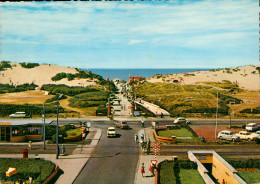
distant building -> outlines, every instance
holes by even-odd
[[[144,77],[129,77],[129,82],[134,82],[134,81],[142,79]]]

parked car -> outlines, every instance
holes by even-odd
[[[256,131],[258,132],[252,133],[250,138],[251,140],[260,139],[260,131]]]
[[[250,142],[251,138],[251,134],[249,132],[245,131],[239,131],[241,132],[234,134],[236,135],[241,139],[245,140],[249,140]]]
[[[174,120],[174,122],[175,124],[180,123],[186,123],[187,119],[186,121],[186,118],[182,117],[178,117],[178,118]]]
[[[116,132],[114,127],[108,127],[107,132],[107,137],[116,137]]]
[[[129,127],[127,123],[123,121],[121,122],[115,122],[115,127],[123,129],[129,129]]]
[[[232,131],[224,130],[220,132],[219,132],[217,137],[220,139],[225,140],[230,140],[235,142],[236,141],[240,141],[240,140],[239,136],[238,136],[234,134],[233,133]]]
[[[248,131],[255,131],[259,129],[260,127],[260,126],[255,123],[250,123],[246,125],[245,129]]]
[[[26,118],[26,113],[24,112],[16,112],[13,114],[9,115],[10,118]]]

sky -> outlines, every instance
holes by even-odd
[[[10,2],[2,3],[0,7],[0,61],[5,60],[13,62],[30,62],[43,63],[82,68],[214,68],[233,67],[249,65],[259,65],[259,40],[258,15],[259,9],[257,0],[177,0],[179,1],[153,2],[67,2]]]

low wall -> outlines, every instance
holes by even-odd
[[[81,141],[82,139],[82,135],[81,134],[77,136],[64,137],[64,139],[63,137],[64,142],[72,142]]]
[[[24,136],[19,136],[11,137],[10,141],[13,142],[20,142],[32,140],[42,140],[43,136],[41,135],[22,135]]]
[[[52,180],[56,177],[59,171],[59,168],[57,164],[54,171],[43,183],[44,184],[51,184],[55,182]]]
[[[158,136],[157,131],[160,130],[167,130],[167,127],[159,127],[154,130],[155,139],[158,141],[168,143],[175,143],[176,141],[176,137],[175,136],[171,137],[173,138],[165,137]]]

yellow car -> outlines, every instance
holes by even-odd
[[[107,133],[107,137],[116,137],[116,132],[114,127],[108,127]]]

